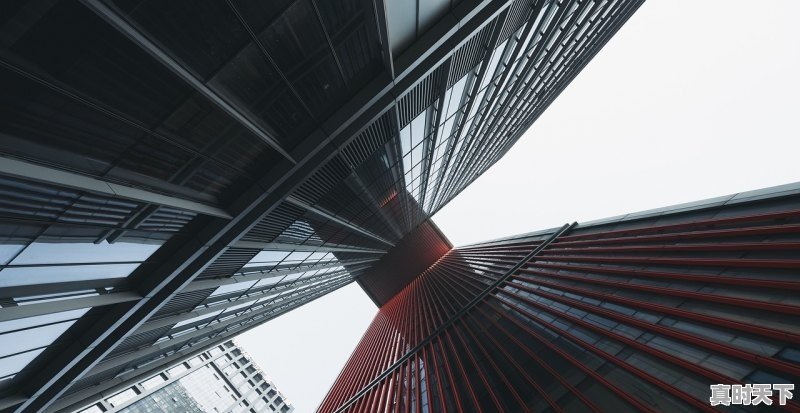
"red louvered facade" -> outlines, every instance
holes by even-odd
[[[800,373],[800,195],[797,186],[748,193],[519,236],[451,250],[382,307],[318,410],[322,412],[554,412],[719,411],[709,403],[709,384],[796,383]],[[785,410],[800,411],[798,402],[789,400]],[[753,412],[768,406],[748,406]]]

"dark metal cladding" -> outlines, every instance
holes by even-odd
[[[452,245],[431,220],[425,222],[399,242],[394,248],[384,255],[356,280],[359,284],[378,307],[382,306],[413,280],[417,276],[452,249]]]

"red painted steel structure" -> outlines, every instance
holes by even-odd
[[[396,245],[377,262],[366,270],[357,280],[359,284],[376,305],[380,307],[391,299],[413,279],[453,248],[452,244],[441,232],[432,221],[426,221],[417,228]]]
[[[494,241],[451,250],[383,305],[322,404],[318,412],[453,412],[716,411],[708,402],[710,383],[796,383],[800,373],[800,195],[777,193],[744,201],[690,205]],[[800,403],[790,400],[785,410],[800,411]]]

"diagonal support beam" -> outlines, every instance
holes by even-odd
[[[384,67],[389,75],[391,79],[395,79],[395,75],[394,60],[392,55],[392,51],[388,34],[388,25],[385,5],[384,0],[372,0],[377,25],[378,37],[381,44],[381,54]]]
[[[354,231],[385,244],[391,247],[395,244],[365,229],[350,223],[340,218],[333,214],[322,209],[308,204],[290,195],[286,200],[290,204],[300,207],[321,217],[329,220]]]
[[[66,300],[53,301],[34,304],[0,308],[0,322],[55,313],[65,311],[91,307],[101,306],[138,300],[142,298],[140,295],[134,292],[116,292],[112,293],[104,294],[89,297]]]
[[[331,246],[309,245],[281,243],[269,242],[243,241],[238,241],[232,246],[238,248],[249,248],[265,250],[287,251],[322,252],[350,252],[370,254],[382,254],[386,252],[385,250],[370,249],[344,245],[342,246]]]
[[[250,116],[215,92],[149,39],[145,35],[132,25],[119,13],[99,0],[82,0],[82,3],[142,49],[148,53],[192,87],[207,98],[214,104],[286,158],[292,162],[297,163],[286,150],[282,148],[277,140],[255,122]]]

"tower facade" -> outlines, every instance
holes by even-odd
[[[174,364],[151,376],[142,377],[140,381],[119,392],[104,395],[90,405],[79,409],[76,413],[140,413],[163,412],[210,413],[237,412],[255,413],[268,412],[291,413],[295,408],[267,377],[254,360],[233,341],[229,340],[222,344],[185,360],[177,360]]]
[[[391,297],[404,283],[372,291],[370,285],[380,286],[368,270],[506,152],[640,5],[642,1],[467,0],[444,2],[346,0],[229,1],[225,2],[86,0],[45,2],[7,1],[0,8],[0,287],[0,411],[63,411],[122,389],[179,361],[219,345],[240,333],[361,278],[377,303]]]
[[[793,184],[541,231],[449,250],[385,302],[317,411],[324,412],[518,412],[563,411],[668,412],[719,411],[710,404],[710,385],[794,384],[800,376],[800,254],[800,184]],[[783,408],[796,412],[800,405],[790,398]],[[729,407],[763,411],[768,405]],[[773,408],[780,404],[777,392],[772,397]]]

